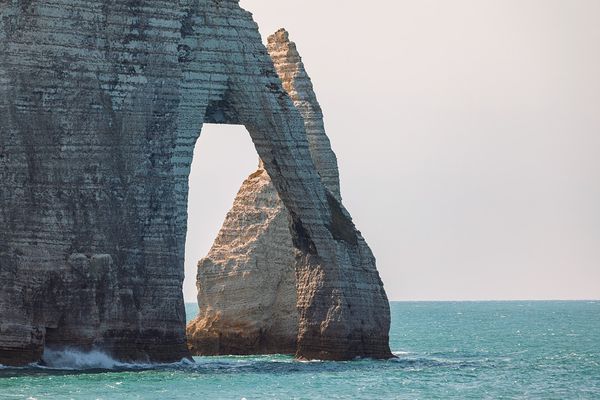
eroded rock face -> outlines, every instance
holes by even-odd
[[[298,313],[296,307],[296,285],[294,248],[289,227],[289,214],[280,199],[267,172],[262,166],[244,182],[208,256],[199,262],[197,286],[199,290],[198,299],[200,310],[199,316],[188,325],[188,345],[193,355],[252,354],[295,353],[298,328]]]
[[[188,356],[182,288],[187,210],[188,179],[195,143],[204,122],[245,125],[292,221],[292,241],[303,255],[297,260],[299,327],[297,354],[307,358],[350,358],[357,355],[386,355],[387,344],[380,332],[373,337],[371,328],[358,331],[347,322],[366,314],[361,297],[381,285],[366,245],[335,197],[327,194],[310,155],[304,121],[283,87],[250,14],[239,7],[238,0],[135,1],[131,0],[34,0],[0,2],[0,363],[15,365],[38,361],[45,347],[99,348],[117,358],[130,361],[175,361]],[[384,326],[370,322],[384,314],[364,319],[365,326]]]
[[[294,43],[290,42],[287,31],[281,30],[268,38],[268,49],[284,88],[303,117],[310,151],[317,170],[328,192],[328,201],[335,212],[330,227],[339,230],[340,240],[352,242],[355,251],[342,251],[344,269],[329,296],[336,302],[334,312],[326,315],[322,321],[324,327],[332,325],[353,340],[330,349],[333,343],[312,343],[310,349],[302,348],[302,335],[307,327],[303,324],[302,313],[306,313],[306,293],[317,291],[322,283],[314,274],[313,256],[309,248],[295,245],[290,225],[293,220],[262,164],[243,184],[216,240],[207,257],[200,261],[198,266],[199,316],[188,325],[188,343],[193,355],[280,353],[306,354],[307,350],[316,358],[346,358],[354,356],[388,357],[389,310],[387,300],[375,266],[375,259],[364,240],[351,224],[347,212],[342,208],[337,161],[325,132],[322,113],[309,78]]]

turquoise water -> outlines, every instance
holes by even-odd
[[[392,303],[393,324],[390,345],[399,358],[393,361],[315,362],[298,362],[286,356],[197,358],[195,364],[180,364],[156,367],[111,365],[111,360],[96,355],[80,362],[79,366],[114,366],[115,371],[92,369],[81,371],[34,368],[22,369],[0,369],[0,399],[248,399],[582,399],[600,399],[600,302],[467,302],[445,303]],[[188,316],[193,317],[195,305],[189,305]],[[79,359],[66,357],[65,362]]]

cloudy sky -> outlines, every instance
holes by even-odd
[[[344,201],[374,252],[389,296],[391,300],[532,299],[600,299],[600,23],[600,2],[596,0],[438,0],[304,1],[241,0],[241,5],[253,13],[264,37],[285,26],[301,52],[325,113],[327,130],[339,159]],[[243,179],[255,169],[258,158],[247,133],[242,127],[206,126],[199,140],[191,178],[185,293],[187,301],[195,301],[195,263],[206,254]]]

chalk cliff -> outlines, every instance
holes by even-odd
[[[200,261],[198,267],[198,301],[200,308],[199,316],[188,325],[188,345],[193,355],[250,354],[295,353],[298,330],[298,320],[294,247],[289,227],[289,216],[278,195],[269,176],[264,168],[258,168],[243,184],[207,257]]]
[[[199,311],[198,317],[188,325],[188,345],[194,355],[278,353],[295,353],[298,339],[301,305],[297,301],[303,299],[303,293],[315,290],[319,282],[303,274],[310,274],[310,267],[304,265],[308,256],[305,249],[295,247],[290,226],[291,216],[262,164],[243,184],[207,257],[199,262],[197,279]],[[284,88],[303,117],[311,156],[322,181],[330,194],[330,203],[339,208],[340,218],[350,218],[341,206],[340,184],[336,157],[325,132],[322,113],[311,83],[295,45],[285,30],[280,30],[268,38],[268,49]],[[355,354],[385,357],[390,353],[386,350],[389,325],[389,313],[387,300],[375,266],[375,259],[361,235],[354,232],[358,252],[347,255],[347,267],[338,280],[339,292],[333,294],[343,301],[349,315],[344,322],[344,333],[360,336],[362,340],[381,341],[381,351],[377,353],[366,347]],[[323,325],[332,323],[327,315]],[[355,315],[352,307],[358,310]]]
[[[304,119],[283,87],[250,14],[234,0],[184,0],[175,2],[154,0],[33,0],[29,1],[0,1],[0,364],[20,365],[41,360],[44,348],[98,348],[119,359],[131,361],[175,361],[188,356],[182,288],[187,211],[188,178],[195,144],[204,123],[244,124],[291,219],[291,238],[300,255],[296,260],[298,323],[297,355],[308,358],[347,359],[356,356],[388,356],[385,295],[382,288],[375,300],[373,286],[382,287],[370,252],[338,200],[324,188],[310,153]],[[375,309],[382,313],[369,315]]]

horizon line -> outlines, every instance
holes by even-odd
[[[388,303],[458,303],[487,302],[600,302],[600,298],[596,299],[588,299],[582,298],[584,299],[458,299],[454,300],[450,299],[424,300],[423,299],[417,300],[389,300]],[[191,301],[184,301],[185,304],[197,304],[197,302]]]

